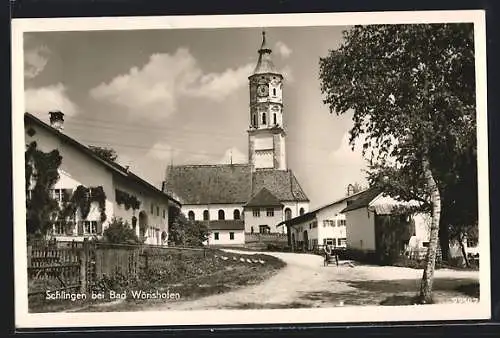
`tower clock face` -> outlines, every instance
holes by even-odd
[[[269,91],[269,87],[266,85],[259,85],[257,89],[257,92],[259,96],[264,97],[262,96],[267,96]]]

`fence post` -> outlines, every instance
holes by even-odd
[[[30,267],[31,267],[31,263],[32,251],[32,247],[33,246],[29,245],[27,247],[27,266]]]
[[[79,252],[80,277],[79,275],[80,283],[80,292],[84,294],[87,290],[87,272],[88,254],[89,244],[86,238],[85,238],[83,243],[83,247]]]

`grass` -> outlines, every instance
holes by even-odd
[[[286,265],[283,261],[271,256],[259,254],[247,254],[243,255],[226,253],[218,249],[207,251],[207,257],[201,257],[187,253],[183,253],[181,258],[178,254],[158,256],[150,259],[149,264],[135,280],[129,280],[122,278],[109,279],[107,285],[112,284],[112,287],[106,287],[99,290],[104,293],[105,299],[100,300],[70,301],[47,301],[42,299],[30,301],[30,312],[46,312],[75,311],[79,312],[106,311],[134,311],[144,307],[173,301],[169,299],[139,299],[133,297],[133,292],[141,291],[145,292],[178,294],[181,300],[190,300],[202,297],[226,292],[238,288],[259,283],[272,275]],[[125,292],[127,298],[116,301],[109,298],[109,290],[115,290],[120,293]],[[262,260],[265,263],[252,262]],[[246,261],[251,258],[252,264]],[[245,261],[239,259],[244,257]]]

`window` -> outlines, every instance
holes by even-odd
[[[83,221],[83,225],[84,233],[87,234],[96,234],[97,232],[97,221]]]
[[[273,96],[276,96],[276,88],[273,88]]]
[[[72,189],[51,189],[51,197],[58,202],[69,201],[70,197],[71,197]]]
[[[165,219],[166,217],[166,211],[164,208],[163,211],[162,217]]]
[[[264,111],[262,114],[262,124],[265,125],[266,123],[267,118],[266,120],[266,114]]]
[[[299,213],[301,215],[303,215],[305,211],[304,208],[300,208]]]
[[[312,229],[312,223],[309,224],[309,229]]]
[[[195,219],[195,215],[193,211],[191,209],[188,213],[188,219],[192,221],[196,220]]]
[[[216,232],[214,234],[214,240],[219,240],[219,234],[220,233]]]
[[[270,229],[268,225],[259,225],[259,232],[262,234],[269,233],[270,231]]]
[[[160,214],[160,209],[158,205],[156,208],[156,213],[158,217]]]
[[[253,114],[252,119],[253,117],[253,126],[256,127],[257,125],[257,118],[256,114]]]
[[[292,216],[291,209],[287,208],[285,210],[285,220],[288,220],[292,218]]]
[[[56,221],[54,225],[54,233],[57,235],[62,235],[66,234],[66,231],[64,222],[60,221]]]
[[[277,116],[275,112],[273,115],[273,122],[275,126],[277,123]]]
[[[154,206],[152,203],[151,206],[150,210],[151,214],[154,214]]]
[[[338,246],[346,246],[346,238],[338,238]]]
[[[209,212],[208,210],[204,210],[203,213],[203,220],[209,220]]]
[[[272,208],[267,208],[266,213],[268,218],[269,217],[274,217],[274,209]]]
[[[335,221],[331,220],[324,220],[323,223],[323,227],[334,227],[335,225]]]
[[[233,219],[235,220],[239,220],[240,218],[240,211],[237,209],[235,209],[233,213]]]
[[[317,225],[317,221],[314,221],[312,224],[312,228],[317,228],[318,224]]]
[[[229,234],[230,240],[234,240],[234,232],[230,232]]]
[[[344,219],[339,219],[341,220],[337,220],[337,226],[346,226],[346,220]]]
[[[222,210],[222,209],[218,211],[218,218],[219,220],[223,220],[225,219],[225,215],[224,210]]]
[[[253,216],[256,217],[260,217],[260,209],[253,209]]]

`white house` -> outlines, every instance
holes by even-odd
[[[81,241],[85,238],[96,236],[100,237],[107,226],[114,217],[121,218],[131,226],[139,237],[144,239],[145,243],[157,245],[166,245],[168,238],[168,217],[170,208],[181,208],[180,202],[118,164],[100,157],[86,146],[67,135],[63,131],[64,115],[60,112],[51,112],[49,124],[28,113],[25,114],[25,140],[27,147],[36,141],[36,148],[42,151],[47,152],[57,149],[63,159],[59,169],[60,178],[53,188],[53,195],[61,204],[78,203],[78,194],[86,194],[90,196],[89,210],[82,211],[79,207],[69,218],[69,222],[55,222],[52,236],[59,240]],[[31,182],[26,192],[26,198],[30,198],[33,186]]]
[[[400,202],[386,195],[378,189],[371,188],[360,193],[347,201],[347,206],[341,211],[345,216],[347,225],[347,247],[352,250],[365,254],[373,254],[378,257],[384,253],[388,245],[393,246],[398,250],[402,252],[410,247],[414,249],[422,248],[428,246],[429,236],[430,215],[421,213],[403,214],[393,212],[395,208],[401,206],[415,206],[418,202]]]
[[[347,207],[348,200],[357,196],[357,193],[344,197],[329,204],[318,208],[298,216],[289,220],[283,221],[280,225],[289,229],[289,244],[295,249],[308,251],[324,245],[330,245],[341,248],[345,248],[347,243],[346,232],[347,227],[345,214],[340,212]]]
[[[203,244],[210,246],[216,246],[220,245],[227,246],[237,246],[245,244],[244,222],[241,220],[215,220],[213,221],[203,221],[207,226],[209,230],[208,236],[208,240]]]

